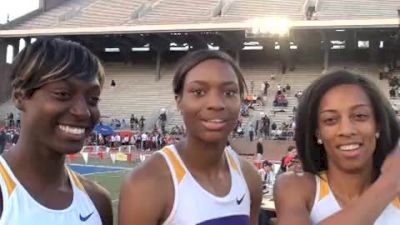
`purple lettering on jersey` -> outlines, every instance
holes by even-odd
[[[250,225],[250,220],[249,216],[245,215],[233,215],[235,216],[230,216],[218,218],[213,219],[202,222],[197,224],[198,225]]]

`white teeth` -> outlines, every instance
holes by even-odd
[[[83,134],[85,131],[85,129],[84,128],[72,127],[64,125],[59,125],[59,128],[63,131],[67,133],[79,135]]]
[[[360,147],[360,145],[358,144],[352,144],[350,145],[343,145],[339,147],[341,151],[342,150],[345,151],[349,151],[354,150]]]
[[[224,121],[220,119],[212,119],[214,120],[209,120],[206,122],[220,123],[221,123]]]

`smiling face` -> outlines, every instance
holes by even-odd
[[[348,171],[358,171],[366,168],[372,168],[373,162],[373,156],[376,146],[376,137],[377,127],[376,120],[371,102],[366,94],[360,86],[356,85],[339,85],[329,90],[321,99],[318,116],[318,125],[317,136],[322,140],[328,159],[328,168],[336,167],[341,170]]]
[[[92,130],[99,119],[100,115],[98,107],[98,102],[101,89],[98,79],[90,81],[83,81],[72,77],[65,80],[51,82],[44,85],[38,89],[29,97],[21,97],[15,101],[21,102],[19,104],[22,111],[22,127],[23,133],[30,136],[27,137],[36,148],[46,148],[63,154],[76,153],[82,148],[85,138],[89,136]]]
[[[241,102],[238,79],[230,64],[216,59],[210,59],[202,62],[191,69],[187,74],[184,82],[182,94],[177,96],[176,99],[178,109],[181,110],[187,130],[188,137],[194,137],[206,142],[217,142],[222,141],[225,143],[228,135],[234,128],[238,118]]]

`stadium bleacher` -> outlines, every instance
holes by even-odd
[[[346,18],[347,19],[375,19],[396,18],[398,17],[397,10],[399,9],[400,5],[399,1],[395,0],[387,0],[383,1],[375,0],[365,0],[361,1],[357,0],[343,0],[339,1],[335,0],[319,0],[319,7],[317,10],[317,20],[334,20]]]

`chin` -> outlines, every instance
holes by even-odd
[[[72,143],[74,144],[69,143],[62,146],[59,145],[57,151],[63,154],[74,154],[80,152],[83,146],[83,143]]]
[[[206,133],[202,134],[199,138],[200,139],[204,142],[211,143],[217,143],[222,142],[227,140],[228,135],[226,135],[221,132],[213,132],[211,133]]]
[[[348,166],[344,166],[343,169],[345,171],[348,173],[353,174],[358,174],[364,171],[365,170],[365,166],[361,165],[346,165]]]

